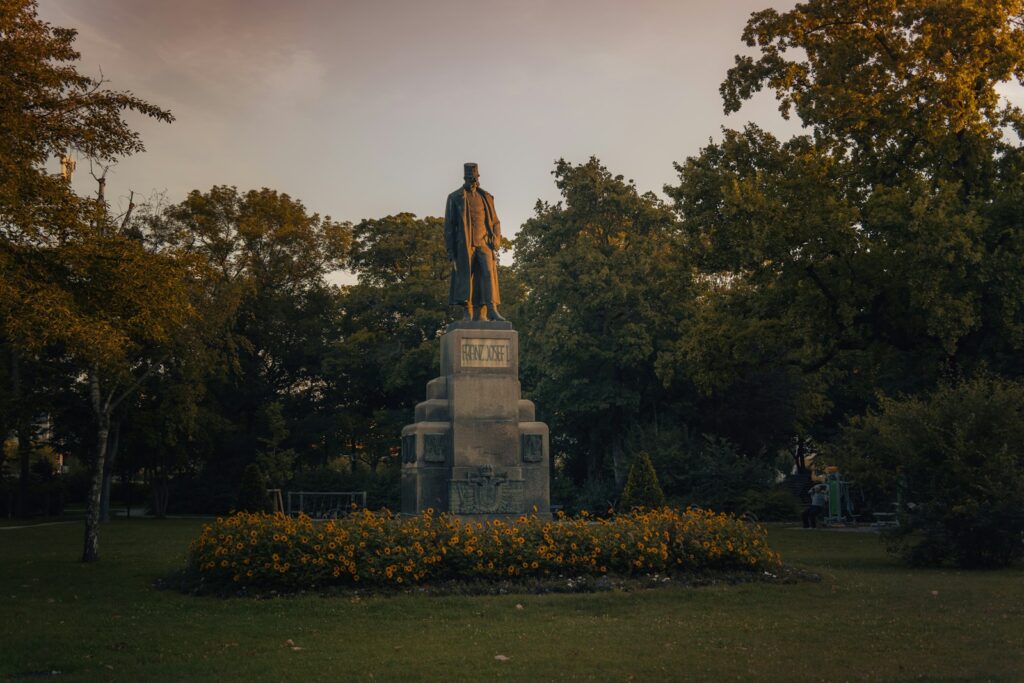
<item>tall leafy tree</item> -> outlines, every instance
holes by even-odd
[[[140,229],[153,240],[199,258],[212,272],[204,312],[213,346],[213,353],[184,360],[170,393],[185,400],[174,413],[187,421],[167,420],[161,432],[174,431],[179,435],[165,444],[158,468],[165,474],[175,462],[200,471],[206,479],[234,489],[245,466],[259,457],[296,456],[308,459],[323,459],[330,427],[324,404],[326,386],[321,367],[328,344],[337,335],[338,292],[325,278],[344,264],[351,244],[351,225],[309,212],[299,200],[269,189],[241,192],[233,187],[216,186],[206,192],[194,191],[182,202],[145,219]],[[168,448],[170,443],[186,444],[202,458],[183,462],[176,455],[182,447]],[[151,410],[163,411],[160,403],[152,403]],[[184,367],[189,364],[202,363],[203,369]]]
[[[347,453],[362,455],[371,465],[390,455],[397,445],[401,427],[410,421],[415,403],[423,398],[424,385],[437,373],[440,335],[456,311],[447,305],[447,288],[451,270],[444,251],[442,221],[435,217],[417,218],[414,214],[405,213],[362,221],[353,227],[353,245],[347,267],[358,276],[358,283],[343,288],[341,299],[341,329],[324,362],[340,424],[339,440]]]
[[[537,203],[534,216],[525,223],[515,241],[515,271],[526,293],[523,303],[510,309],[521,330],[524,382],[567,453],[570,471],[577,481],[602,477],[605,461],[619,484],[626,474],[624,439],[628,430],[638,424],[668,414],[671,403],[655,365],[684,316],[691,286],[689,271],[677,248],[678,224],[670,208],[651,193],[641,194],[632,182],[611,173],[595,158],[578,165],[559,160],[552,174],[564,200],[555,204]]]
[[[764,87],[774,92],[784,115],[795,114],[809,131],[782,142],[755,125],[725,132],[723,138],[678,166],[680,184],[666,188],[682,218],[704,280],[713,284],[693,330],[676,347],[678,365],[690,367],[706,388],[727,387],[768,369],[791,376],[798,390],[788,397],[796,431],[825,426],[873,402],[877,390],[913,392],[929,387],[950,368],[972,369],[984,363],[1012,374],[1021,372],[1020,352],[1024,343],[1024,233],[1021,229],[1021,150],[1022,112],[999,96],[1001,84],[1024,80],[1024,6],[1021,2],[960,0],[938,3],[925,0],[846,2],[839,0],[810,0],[789,11],[764,10],[751,16],[742,37],[757,54],[738,57],[721,88],[726,112],[734,112]]]
[[[143,149],[141,141],[121,117],[129,109],[159,120],[171,121],[171,114],[126,92],[110,91],[102,81],[78,73],[73,30],[53,27],[39,20],[35,1],[6,0],[0,4],[0,292],[2,334],[12,350],[23,357],[54,350],[69,359],[76,371],[73,379],[84,383],[95,424],[93,476],[87,504],[83,561],[98,560],[98,519],[103,467],[112,415],[160,366],[161,351],[191,316],[188,267],[171,254],[155,253],[124,234],[112,220],[101,194],[95,201],[75,197],[65,179],[47,172],[46,162],[73,149],[85,157],[107,162]]]

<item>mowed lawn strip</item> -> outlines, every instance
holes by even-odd
[[[433,597],[414,595],[363,598],[306,595],[267,600],[200,598],[152,589],[152,582],[182,565],[188,544],[199,532],[202,520],[119,520],[103,527],[100,564],[78,564],[83,529],[77,524],[0,531],[0,679],[34,678],[59,670],[58,680],[357,680],[364,681],[593,680],[869,680],[1020,681],[1024,675],[1024,572],[1019,568],[995,572],[904,569],[887,556],[875,535],[772,527],[769,540],[787,561],[823,575],[822,583],[668,588],[630,593]]]

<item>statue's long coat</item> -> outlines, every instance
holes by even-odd
[[[446,206],[444,224],[444,237],[448,259],[456,261],[456,269],[452,274],[450,286],[449,303],[454,305],[472,301],[476,305],[487,302],[480,302],[479,289],[471,286],[471,280],[469,254],[473,248],[471,244],[472,237],[466,206],[466,189],[460,188],[448,196]],[[486,223],[490,244],[500,249],[501,234],[500,223],[495,210],[493,196],[479,187],[478,190],[484,200]],[[497,266],[492,253],[491,286],[494,304],[500,303],[497,273]],[[487,247],[474,247],[490,251]]]

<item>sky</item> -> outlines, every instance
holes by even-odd
[[[800,130],[797,124],[781,120],[771,95],[762,94],[736,114],[725,117],[717,89],[737,53],[749,51],[739,38],[749,13],[771,6],[786,8],[794,3],[765,0],[512,0],[500,1],[404,0],[39,0],[40,14],[47,22],[79,30],[80,70],[171,110],[177,120],[169,125],[131,116],[148,150],[121,162],[109,172],[108,198],[123,205],[130,189],[145,197],[161,191],[170,203],[181,201],[190,190],[230,184],[244,190],[269,186],[301,200],[310,211],[353,222],[402,212],[442,216],[446,195],[460,185],[464,161],[479,163],[482,187],[494,194],[504,233],[512,238],[538,201],[559,199],[550,171],[559,157],[578,164],[595,155],[613,172],[635,180],[641,191],[657,191],[677,178],[672,164],[695,154],[726,126],[739,129],[748,120],[785,135]],[[74,183],[81,192],[94,189],[81,161]]]

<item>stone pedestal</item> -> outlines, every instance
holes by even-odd
[[[441,340],[441,375],[427,384],[426,400],[415,406],[415,422],[402,430],[402,513],[415,515],[428,508],[459,515],[493,517],[514,516],[532,513],[535,506],[540,515],[550,514],[549,467],[549,438],[547,425],[536,421],[533,402],[522,399],[518,374],[518,336],[509,323],[457,322],[450,325]]]

